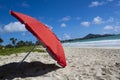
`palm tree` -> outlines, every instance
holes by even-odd
[[[21,40],[17,42],[17,47],[25,46],[25,42]]]
[[[0,38],[0,44],[3,43],[3,40],[4,39]]]
[[[14,38],[10,38],[10,40],[12,43],[15,49],[16,42],[18,40]]]
[[[3,43],[3,39],[1,37],[0,39],[0,50],[2,47],[1,43],[2,44]]]

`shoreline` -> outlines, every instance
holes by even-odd
[[[91,46],[87,46],[81,47],[83,46],[79,47],[81,46],[62,46],[65,48],[85,48],[98,49],[120,49],[120,47],[101,47]]]
[[[113,40],[104,40],[90,41],[85,41],[81,42],[79,41],[73,42],[69,42],[63,43],[63,46],[70,47],[120,47],[120,39],[115,39]]]

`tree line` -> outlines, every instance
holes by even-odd
[[[2,45],[2,44],[4,41],[1,37],[0,39],[0,48],[5,47],[9,48],[13,48],[17,47],[26,46],[39,45],[40,43],[40,41],[36,41],[34,44],[32,41],[27,41],[19,40],[19,41],[15,38],[11,38],[9,39],[11,43],[10,43],[6,45]]]

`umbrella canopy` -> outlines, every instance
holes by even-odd
[[[10,14],[17,18],[22,24],[25,24],[26,29],[32,33],[33,35],[37,37],[37,39],[41,41],[44,47],[46,47],[46,48],[48,52],[58,63],[59,64],[63,67],[67,66],[66,65],[66,61],[64,51],[59,39],[58,39],[54,33],[46,26],[37,20],[31,17],[24,14],[13,11],[10,11]]]

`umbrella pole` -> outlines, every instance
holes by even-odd
[[[33,47],[27,54],[20,62],[18,65],[20,65],[23,61],[24,63],[24,61],[32,51],[33,51],[36,46],[36,43]]]

